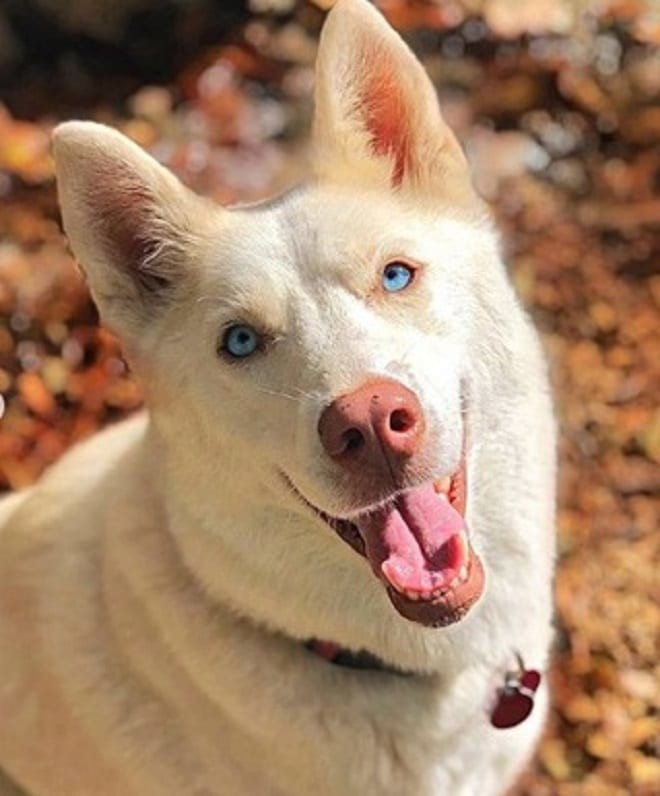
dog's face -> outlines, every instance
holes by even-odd
[[[360,0],[340,0],[325,25],[317,67],[314,180],[282,197],[259,205],[224,210],[191,195],[177,180],[119,134],[93,124],[69,123],[56,132],[55,154],[65,228],[106,323],[117,332],[144,382],[151,408],[180,472],[180,489],[205,506],[199,515],[239,553],[245,583],[268,576],[273,594],[297,590],[318,606],[340,585],[372,604],[384,587],[398,613],[420,625],[443,626],[460,620],[481,595],[485,584],[478,528],[469,537],[470,494],[465,477],[478,478],[470,458],[475,430],[488,425],[488,391],[500,384],[507,317],[518,311],[499,262],[494,238],[472,189],[461,150],[440,115],[432,88],[419,63],[373,8]],[[281,622],[295,635],[310,634],[304,621]],[[269,591],[254,585],[251,612]],[[278,625],[277,609],[264,618]],[[231,586],[239,602],[242,585]]]

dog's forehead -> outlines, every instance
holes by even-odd
[[[249,257],[256,268],[262,267],[295,273],[303,279],[331,277],[334,272],[357,268],[360,263],[377,259],[380,254],[394,254],[415,246],[420,222],[414,210],[394,196],[382,191],[351,190],[308,184],[273,199],[247,207],[233,209],[234,222],[228,240],[232,253],[229,259],[235,262]],[[243,245],[236,246],[237,239],[243,241]]]
[[[356,256],[360,259],[375,254],[378,249],[401,243],[400,239],[409,237],[412,214],[396,197],[382,191],[349,190],[324,186],[314,187],[304,192],[295,192],[288,201],[279,208],[280,223],[286,230],[299,258],[309,259],[313,254],[314,265],[305,263],[305,269],[315,266],[323,270],[337,266],[351,267],[352,256]]]

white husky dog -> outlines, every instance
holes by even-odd
[[[535,672],[512,678],[520,659],[538,671],[546,665],[552,630],[554,430],[545,366],[535,335],[509,284],[486,211],[473,192],[462,152],[440,114],[431,84],[412,53],[366,0],[340,0],[326,21],[317,62],[314,175],[309,183],[262,205],[221,208],[197,197],[129,140],[100,125],[72,121],[56,129],[54,147],[64,225],[106,324],[115,330],[144,385],[149,411],[107,430],[68,453],[37,485],[0,503],[0,763],[8,794],[15,786],[32,796],[490,795],[504,792],[529,757],[543,725],[548,696],[542,684],[530,714]]]

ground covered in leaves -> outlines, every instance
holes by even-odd
[[[514,793],[532,796],[641,796],[659,793],[658,648],[660,621],[657,587],[660,472],[660,275],[657,270],[660,232],[660,106],[660,19],[643,0],[612,0],[595,3],[493,0],[414,2],[383,0],[380,5],[423,59],[438,89],[446,117],[458,132],[478,172],[478,182],[500,225],[513,280],[542,331],[552,366],[562,435],[560,449],[559,567],[556,586],[558,638],[553,671],[554,711],[537,758]],[[138,407],[142,399],[113,338],[97,326],[97,317],[59,231],[48,131],[58,119],[86,116],[113,124],[149,149],[193,187],[224,202],[258,198],[304,174],[313,62],[324,2],[254,1],[251,15],[217,37],[217,43],[194,48],[195,25],[178,31],[192,56],[158,84],[143,85],[140,73],[113,79],[110,63],[101,84],[90,81],[91,62],[70,52],[54,53],[48,69],[30,68],[0,91],[0,404],[0,489],[16,489],[29,484],[71,444]]]

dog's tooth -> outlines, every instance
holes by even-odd
[[[412,590],[404,590],[404,594],[409,600],[417,602],[420,598],[420,593]]]
[[[434,482],[434,489],[439,496],[445,496],[449,491],[451,484],[451,477],[446,477],[438,481]]]
[[[461,554],[464,559],[467,559],[469,555],[469,542],[465,531],[461,531],[458,535],[458,541],[460,545]]]
[[[392,575],[397,573],[385,573],[383,570],[383,575],[382,580],[385,585],[400,594],[405,595],[405,589],[398,581],[396,577],[392,577]]]
[[[468,577],[468,569],[466,564],[462,565],[459,571],[458,578],[461,583],[466,581]]]
[[[449,499],[447,494],[443,492],[437,492],[437,497],[447,503],[449,503]]]

